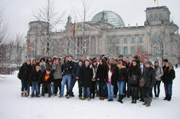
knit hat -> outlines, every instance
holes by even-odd
[[[147,61],[146,64],[152,65],[152,62],[151,61]]]
[[[168,62],[168,59],[163,59],[163,62]]]

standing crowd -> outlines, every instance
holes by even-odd
[[[21,67],[19,70],[18,77],[21,81],[22,86],[21,91],[21,96],[27,97],[31,94],[31,97],[37,97],[44,96],[48,93],[48,97],[55,96],[59,95],[60,98],[66,97],[67,99],[75,96],[73,91],[76,80],[78,84],[79,99],[84,100],[86,99],[89,100],[93,99],[98,96],[100,100],[108,99],[108,101],[113,101],[116,97],[120,103],[123,103],[123,99],[126,97],[128,98],[132,97],[132,103],[137,103],[137,100],[144,102],[143,105],[150,106],[152,101],[153,95],[153,87],[154,89],[154,96],[159,97],[160,92],[160,88],[161,80],[164,84],[165,94],[164,100],[171,101],[173,79],[175,79],[175,72],[173,67],[167,58],[163,60],[163,67],[160,67],[159,62],[155,60],[154,64],[145,57],[143,61],[139,61],[136,55],[132,61],[129,60],[129,57],[126,57],[123,61],[123,55],[120,55],[118,59],[109,59],[105,57],[95,58],[88,60],[82,55],[78,62],[73,62],[73,56],[68,56],[63,59],[62,58],[54,57],[52,58],[48,57],[48,53],[45,53],[45,55],[43,58],[34,60],[31,63],[31,60],[27,60]],[[64,94],[65,84],[66,86],[66,94]],[[31,86],[31,91],[29,90]]]

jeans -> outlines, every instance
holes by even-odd
[[[54,92],[54,83],[52,84],[50,84],[51,92],[52,95]]]
[[[38,81],[32,81],[32,96],[34,96],[34,91],[36,91],[36,96],[38,96],[38,91],[39,93],[38,86]]]
[[[155,85],[154,86],[154,92],[156,97],[159,97],[160,91],[160,87],[161,81],[156,81]]]
[[[117,81],[117,86],[119,91],[119,95],[123,95],[124,83],[124,81]]]
[[[105,82],[99,82],[99,96],[101,97],[105,97]]]
[[[73,89],[76,82],[76,77],[74,75],[71,81],[70,87],[70,91],[69,92],[71,96],[73,93]]]
[[[113,91],[114,87],[114,86],[109,83],[111,82],[107,83],[108,95],[108,99],[113,99],[114,97],[114,89]]]
[[[21,79],[21,91],[28,91],[29,89],[28,90],[28,85],[29,85],[27,80]]]
[[[67,88],[67,94],[69,94],[70,88],[71,79],[71,75],[64,75],[62,79],[61,88],[61,95],[63,98],[64,92],[64,87],[67,81],[68,85],[66,86]]]
[[[83,97],[85,98],[89,98],[90,96],[90,87],[83,87]]]
[[[165,84],[164,82],[164,87],[166,95],[168,95],[172,96],[172,84]]]
[[[152,98],[153,97],[152,92],[152,88],[150,87],[144,87],[144,92],[143,90],[144,94],[144,95],[146,98],[151,97]]]

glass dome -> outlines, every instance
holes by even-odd
[[[103,11],[98,13],[92,18],[91,22],[97,23],[101,21],[103,18],[104,17],[105,21],[106,19],[108,23],[115,26],[116,27],[125,27],[124,21],[122,19],[117,13],[110,11]]]

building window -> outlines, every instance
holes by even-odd
[[[150,17],[152,21],[153,19],[153,15],[151,13]]]
[[[131,55],[134,55],[136,52],[136,50],[135,46],[132,46],[131,49]]]
[[[112,44],[113,40],[112,42],[112,39],[109,39],[109,43]]]
[[[118,44],[120,44],[120,39],[118,38],[116,42]]]
[[[127,38],[124,38],[124,43],[127,43]]]
[[[160,36],[159,35],[155,35],[154,37],[153,35],[153,41],[158,42],[160,41]]]
[[[139,43],[143,43],[143,38],[141,36],[139,39]]]
[[[143,46],[141,46],[139,47],[142,52],[144,50]]]
[[[132,38],[132,43],[135,43],[135,38]]]
[[[160,48],[158,47],[154,47],[154,56],[159,56],[160,54]]]
[[[155,14],[155,18],[158,19],[158,14]]]
[[[121,53],[121,47],[119,45],[117,48],[117,55],[120,55]]]
[[[128,48],[126,47],[124,47],[124,57],[128,56]]]
[[[161,12],[160,15],[160,19],[163,20],[163,16]]]

